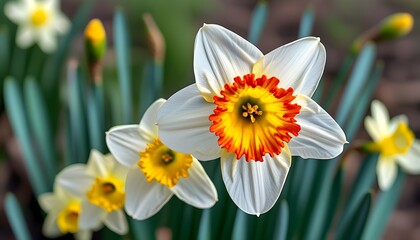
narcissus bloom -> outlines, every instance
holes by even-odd
[[[174,194],[180,199],[188,204],[198,208],[209,208],[213,206],[217,200],[217,194],[216,189],[199,162],[193,156],[172,150],[162,143],[158,137],[158,128],[156,124],[156,119],[158,110],[165,101],[164,99],[159,99],[152,104],[146,111],[139,125],[127,125],[114,127],[110,129],[106,136],[107,145],[111,152],[120,163],[131,168],[127,176],[126,183],[126,198],[125,207],[128,214],[134,218],[141,220],[146,219],[157,213]]]
[[[91,239],[91,230],[80,230],[79,218],[82,211],[81,206],[81,199],[63,189],[57,182],[54,186],[54,192],[41,194],[38,199],[41,208],[47,213],[47,217],[45,218],[42,231],[45,236],[51,238],[55,238],[68,233],[72,233],[75,234],[76,239],[83,240]]]
[[[291,155],[298,155],[304,158],[316,158],[321,159],[334,157],[341,153],[346,139],[342,130],[329,114],[310,98],[316,89],[324,68],[326,55],[325,50],[318,38],[307,37],[278,48],[264,55],[253,45],[234,33],[218,25],[204,25],[199,31],[195,40],[194,61],[194,68],[196,83],[185,88],[174,94],[162,107],[158,115],[159,136],[163,143],[174,150],[186,153],[190,153],[200,160],[212,160],[220,157],[223,180],[233,201],[245,212],[258,215],[267,211],[273,206],[279,196],[291,164]]]
[[[365,128],[373,140],[373,142],[367,145],[368,150],[379,152],[379,156],[378,163],[376,168],[379,186],[384,191],[391,187],[396,177],[397,171],[397,164],[401,166],[404,171],[413,174],[420,174],[420,140],[416,139],[414,134],[408,126],[407,116],[401,115],[395,117],[390,120],[389,114],[385,106],[379,100],[373,100],[371,107],[371,112],[372,116],[367,116],[365,119]]]
[[[103,155],[96,150],[92,150],[87,164],[74,164],[67,167],[60,172],[57,176],[57,182],[66,189],[82,199],[81,206],[83,210],[79,217],[79,222],[80,228],[89,229],[97,229],[101,227],[103,222],[110,230],[122,235],[128,233],[128,227],[125,215],[122,209],[124,205],[125,197],[124,187],[128,169],[117,162],[111,154]]]
[[[16,38],[17,45],[22,48],[27,48],[36,42],[37,42],[42,50],[47,53],[53,52],[56,48],[56,34],[63,34],[67,32],[70,26],[70,23],[66,16],[61,13],[59,9],[59,0],[21,0],[16,2],[10,2],[5,5],[5,14],[11,21],[19,25]]]

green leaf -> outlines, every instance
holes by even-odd
[[[247,235],[247,230],[246,232],[247,226],[247,214],[240,210],[235,212],[237,213],[236,214],[233,228],[232,233],[232,239],[246,239]]]
[[[16,135],[23,153],[26,169],[34,191],[37,196],[49,190],[46,178],[45,178],[34,150],[31,142],[32,138],[28,124],[24,105],[21,92],[17,83],[14,79],[10,78],[5,80],[4,92],[6,109],[14,132]]]
[[[89,138],[91,143],[91,147],[105,153],[105,145],[104,141],[105,137],[104,121],[103,104],[103,91],[102,86],[93,84],[89,90],[89,93],[87,101],[87,113],[88,119],[87,117],[88,124]]]
[[[248,40],[255,45],[258,43],[266,21],[268,13],[268,5],[266,1],[259,1],[253,12],[250,25],[248,37]]]
[[[25,219],[20,205],[18,201],[13,193],[7,193],[5,197],[4,205],[4,209],[8,220],[13,232],[16,239],[21,240],[29,240],[31,239]]]
[[[211,213],[210,209],[205,209],[202,214],[201,216],[198,234],[197,239],[204,240],[208,240],[212,239],[212,234],[211,217]]]
[[[275,231],[274,235],[274,239],[279,240],[286,240],[287,234],[288,225],[289,221],[289,216],[288,205],[286,201],[284,199],[281,203],[278,214],[277,220],[275,224],[278,226]]]
[[[314,21],[314,11],[312,6],[310,6],[306,8],[301,18],[300,23],[299,29],[298,38],[301,38],[306,37],[311,35],[313,27]]]
[[[47,170],[46,175],[48,183],[52,186],[55,176],[57,172],[57,167],[54,143],[52,139],[52,133],[50,127],[51,126],[49,120],[45,107],[45,101],[43,98],[42,93],[36,80],[28,77],[24,83],[25,102],[30,124],[34,134],[35,143],[38,145],[40,152],[41,157],[40,159]]]
[[[371,206],[372,193],[369,192],[364,195],[362,199],[358,203],[357,208],[353,211],[349,221],[345,227],[342,232],[338,232],[335,239],[339,239],[357,240],[362,239],[361,237],[365,228],[366,224],[369,214]],[[362,238],[365,239],[379,239],[377,238]]]
[[[371,72],[375,58],[376,53],[375,44],[369,43],[365,45],[357,59],[355,65],[341,99],[336,117],[336,121],[340,126],[344,126],[345,121],[349,118],[349,116],[352,112],[355,104],[359,98],[359,94],[355,94],[363,91],[363,89],[366,85],[366,83],[369,79],[369,75]]]
[[[383,232],[388,222],[389,218],[395,207],[400,196],[401,191],[404,183],[405,177],[405,173],[399,168],[398,174],[396,179],[391,188],[387,191],[381,192],[369,218],[367,224],[365,231],[363,235],[363,239],[380,239]]]
[[[149,219],[141,221],[136,220],[130,217],[130,220],[129,220],[131,228],[129,229],[132,231],[133,239],[140,240],[151,240],[155,239],[154,234],[154,229],[151,224]]]
[[[144,66],[142,81],[140,92],[140,113],[144,113],[149,106],[158,98],[160,97],[162,91],[163,73],[163,68],[162,64],[154,61],[147,61]]]
[[[8,73],[10,62],[10,57],[11,59],[10,52],[10,45],[9,34],[10,36],[9,30],[6,25],[1,25],[3,26],[0,26],[0,74],[0,106],[3,106],[3,83],[4,79]]]
[[[114,16],[114,37],[116,56],[117,60],[118,76],[119,81],[122,100],[122,104],[123,118],[124,123],[130,123],[132,120],[132,104],[131,102],[132,98],[131,87],[130,60],[129,47],[128,29],[124,12],[121,10],[117,10]]]
[[[352,187],[349,196],[346,198],[348,199],[343,210],[340,221],[337,228],[337,232],[343,232],[345,227],[347,227],[349,223],[351,215],[355,210],[358,204],[361,200],[364,195],[371,189],[373,184],[376,177],[376,168],[378,157],[377,153],[365,156],[367,157],[363,160],[358,172],[356,179]]]

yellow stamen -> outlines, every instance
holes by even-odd
[[[166,147],[157,137],[154,142],[147,145],[145,151],[140,153],[140,159],[137,164],[142,172],[144,173],[148,182],[152,182],[154,180],[168,187],[172,187],[175,186],[181,177],[188,178],[188,170],[192,164],[192,159],[191,155],[179,153],[172,150]]]
[[[122,208],[124,204],[125,194],[123,190],[123,183],[114,177],[110,177],[102,178],[97,177],[94,183],[91,188],[87,193],[88,200],[93,204],[99,206],[103,208],[108,212],[110,212],[114,210],[118,210]]]
[[[47,22],[48,18],[49,17],[47,13],[43,8],[39,7],[33,12],[33,13],[30,19],[31,19],[31,23],[36,26],[39,27],[43,25]]]
[[[414,142],[415,136],[413,132],[411,131],[406,123],[401,122],[393,133],[389,136],[385,138],[380,141],[379,145],[381,149],[381,153],[385,156],[392,156],[398,154],[404,154],[408,152],[411,147],[412,143]]]
[[[252,123],[256,122],[255,121],[255,118],[253,114],[255,114],[259,116],[261,116],[263,112],[261,111],[262,110],[258,111],[259,106],[257,105],[253,105],[253,106],[249,103],[246,104],[248,105],[242,105],[242,109],[245,110],[242,114],[243,117],[247,118],[249,116]]]
[[[59,229],[63,234],[68,233],[74,233],[78,231],[78,219],[81,208],[79,202],[70,202],[65,209],[60,212],[57,217],[57,225]]]

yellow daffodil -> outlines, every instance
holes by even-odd
[[[79,221],[82,210],[81,205],[81,199],[62,188],[57,182],[54,187],[54,193],[45,193],[39,196],[38,201],[42,209],[47,213],[47,217],[45,218],[42,230],[45,236],[51,238],[55,238],[68,233],[72,233],[75,234],[76,239],[83,240],[91,239],[91,230],[84,230],[79,228],[80,224]]]
[[[62,170],[57,176],[57,182],[66,189],[82,199],[81,206],[83,210],[79,219],[80,228],[87,229],[98,229],[103,223],[111,230],[121,235],[128,233],[128,226],[123,209],[125,198],[125,180],[128,169],[116,161],[111,154],[103,155],[96,150],[92,150],[87,164],[77,164],[71,165]]]
[[[170,199],[174,195],[186,203],[198,208],[208,208],[213,206],[217,200],[217,194],[216,189],[198,160],[190,155],[174,151],[163,144],[158,137],[158,128],[156,124],[156,118],[158,110],[166,100],[160,99],[152,104],[146,111],[143,117],[138,125],[127,125],[114,127],[107,132],[106,139],[107,145],[111,152],[120,163],[131,168],[127,175],[126,184],[126,200],[125,204],[126,212],[131,216],[136,219],[142,220],[150,217],[159,211]]]
[[[315,158],[319,159],[332,158],[340,154],[346,141],[344,133],[331,116],[310,98],[315,91],[323,71],[326,57],[325,49],[318,38],[312,37],[303,38],[278,48],[264,56],[254,45],[234,33],[220,26],[205,24],[199,31],[195,40],[194,59],[194,70],[196,83],[185,88],[174,94],[162,107],[158,114],[159,137],[164,144],[176,151],[191,154],[201,160],[212,160],[220,157],[223,180],[232,200],[246,213],[258,215],[267,211],[273,206],[279,196],[290,167],[292,155],[298,155],[304,158]]]
[[[379,186],[384,191],[391,187],[396,177],[397,171],[397,164],[401,166],[404,171],[413,174],[420,174],[420,140],[416,139],[414,134],[408,126],[408,121],[406,116],[402,115],[390,119],[389,114],[384,104],[377,100],[373,100],[371,107],[372,116],[367,116],[365,119],[365,128],[373,140],[373,143],[368,144],[368,150],[379,152],[379,156],[378,163],[376,168]]]
[[[5,5],[5,13],[8,18],[19,26],[17,31],[16,42],[19,47],[23,48],[27,48],[36,42],[44,52],[48,53],[53,52],[56,48],[56,34],[64,34],[68,31],[70,24],[69,20],[59,10],[59,0],[20,0],[15,2],[10,2]]]

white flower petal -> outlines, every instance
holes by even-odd
[[[95,230],[99,229],[102,225],[102,221],[105,217],[107,213],[104,209],[98,206],[92,204],[86,201],[82,201],[81,204],[81,212],[80,212],[78,225],[80,229],[85,230]]]
[[[384,157],[380,155],[378,161],[376,168],[378,180],[378,183],[381,190],[384,191],[388,190],[392,185],[396,178],[397,172],[397,166],[394,157]]]
[[[372,116],[376,123],[378,129],[382,131],[386,131],[386,135],[389,134],[390,125],[389,118],[390,120],[389,114],[387,109],[383,103],[377,100],[373,100],[371,104],[371,112]]]
[[[242,77],[243,75],[251,73],[253,64],[263,55],[256,47],[238,35],[225,28],[218,25],[206,24],[198,31],[195,41],[194,52],[194,70],[197,86],[204,98],[209,102],[213,102],[213,95],[221,96],[220,93],[226,83],[232,83],[234,78],[238,76]]]
[[[111,159],[106,159],[103,154],[96,150],[97,149],[92,149],[90,153],[89,159],[87,163],[86,172],[92,176],[99,177],[107,177],[109,174],[110,170],[112,170],[114,164]]]
[[[45,219],[43,224],[42,231],[44,235],[45,236],[49,238],[56,238],[62,235],[64,235],[63,234],[58,227],[57,222],[57,213],[50,213],[52,214],[48,214]]]
[[[223,151],[221,158],[221,166],[223,179],[228,192],[234,202],[240,209],[249,214],[258,215],[264,213],[271,209],[280,195],[282,188],[287,176],[291,163],[291,156],[288,148],[285,146],[281,154],[272,158],[267,153],[263,158],[263,162],[252,161],[246,162],[245,157],[237,160],[234,154]]]
[[[379,127],[376,123],[375,119],[373,117],[369,116],[367,116],[364,121],[364,125],[366,130],[371,138],[376,142],[380,141],[382,138],[386,137],[386,131],[388,130],[383,129],[379,129]]]
[[[149,183],[146,179],[144,175],[139,168],[133,168],[129,170],[127,177],[125,190],[126,194],[125,207],[127,213],[135,219],[139,220],[143,220],[149,218],[155,214],[169,201],[173,194],[166,186],[160,184],[155,181]]]
[[[210,132],[209,129],[211,122],[208,118],[213,112],[215,105],[207,102],[202,98],[195,84],[193,84],[179,91],[169,98],[165,104],[161,108],[158,114],[159,137],[164,144],[175,151],[194,155],[198,160],[211,160],[220,157],[220,148],[218,144],[216,135]]]
[[[397,129],[400,124],[403,123],[408,125],[408,120],[407,116],[403,115],[399,115],[394,117],[390,120],[388,128],[389,128],[387,132],[388,132],[388,136],[394,133]]]
[[[28,18],[28,14],[27,7],[23,2],[8,2],[4,7],[5,15],[12,21],[16,23],[20,23],[24,21]]]
[[[70,28],[71,24],[69,20],[65,15],[61,14],[56,14],[55,20],[53,22],[53,27],[56,32],[60,34],[64,34],[68,32]],[[57,2],[59,1],[55,1],[53,2]]]
[[[60,209],[63,207],[63,203],[58,199],[55,193],[42,193],[38,198],[38,202],[41,208],[46,212],[48,212],[54,210]]]
[[[151,104],[144,114],[141,120],[139,125],[140,133],[143,137],[143,138],[149,142],[154,142],[155,138],[159,137],[158,136],[157,115],[158,111],[165,102],[167,100],[163,99],[159,99],[157,100]]]
[[[78,232],[74,234],[76,240],[91,240],[92,238],[92,231],[88,230],[79,230]]]
[[[189,175],[187,178],[181,178],[175,186],[171,188],[171,189],[177,197],[188,204],[198,208],[210,208],[216,203],[217,199],[217,192],[215,187],[202,166],[194,157],[192,165],[188,171]]]
[[[16,43],[19,47],[24,49],[27,48],[33,44],[35,40],[34,38],[35,34],[33,29],[30,27],[26,25],[23,25],[19,27],[16,34]]]
[[[62,187],[70,192],[75,195],[82,198],[86,197],[86,193],[91,187],[95,180],[95,178],[86,174],[86,166],[83,164],[74,164],[65,168],[56,176],[56,180]]]
[[[124,212],[121,210],[115,210],[117,211],[113,211],[108,214],[105,219],[105,225],[111,230],[120,235],[124,235],[127,234],[128,230],[128,225]]]
[[[110,129],[106,134],[106,142],[109,149],[119,163],[127,167],[130,167],[136,163],[140,159],[139,153],[143,151],[147,146],[147,142],[140,134],[138,125],[124,125],[122,126],[117,126]]]
[[[294,101],[302,107],[299,114],[296,117],[297,122],[301,127],[297,137],[293,137],[291,141],[288,144],[292,155],[297,155],[306,158],[326,159],[335,157],[343,151],[343,146],[347,141],[344,133],[340,127],[332,117],[314,101],[308,97],[299,94]]]
[[[420,140],[415,139],[409,151],[405,154],[397,156],[397,160],[399,164],[404,170],[406,172],[410,174],[419,174],[420,172]]]
[[[45,28],[47,29],[43,29],[42,33],[38,34],[38,43],[41,49],[46,53],[52,53],[57,47],[57,42],[56,37],[53,31],[53,29]]]
[[[285,88],[292,87],[296,93],[302,94],[311,97],[316,89],[324,69],[326,58],[326,52],[324,47],[318,38],[312,37],[306,37],[280,47],[272,51],[260,59],[258,61],[254,66],[252,71],[258,77],[264,74],[268,77],[277,77],[280,81],[279,86]]]

